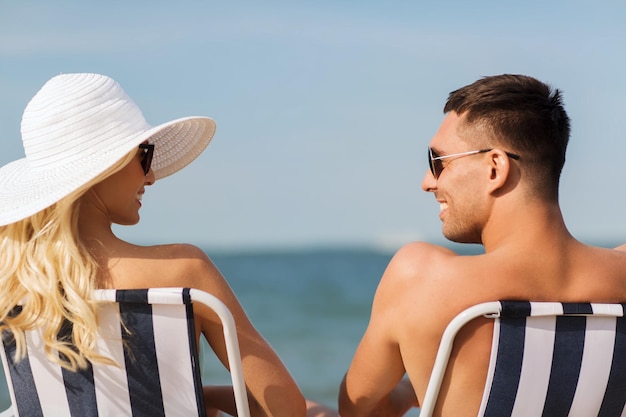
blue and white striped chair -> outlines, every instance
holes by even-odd
[[[561,417],[613,417],[626,416],[626,319],[624,315],[625,304],[567,303],[547,302],[501,301],[480,304],[467,309],[456,317],[445,330],[419,417],[431,417],[434,408],[456,334],[462,326],[477,317],[484,316],[495,320],[491,357],[485,389],[478,417]]]
[[[142,290],[96,290],[95,298],[103,302],[98,314],[100,332],[99,347],[101,353],[122,366],[105,365],[94,363],[89,369],[72,373],[47,360],[43,354],[39,331],[27,332],[28,356],[17,363],[13,361],[15,346],[11,336],[7,331],[3,336],[2,358],[13,407],[1,416],[44,417],[134,416],[166,417],[205,416],[205,412],[193,316],[193,303],[202,303],[213,309],[222,321],[230,370],[232,377],[238,416],[250,416],[235,325],[232,314],[220,300],[208,293],[193,289],[171,288],[154,288]]]

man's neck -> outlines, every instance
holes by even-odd
[[[560,242],[573,239],[566,226],[558,204],[526,204],[523,209],[517,208],[508,212],[504,212],[499,216],[492,216],[483,231],[482,240],[486,253],[492,252],[500,248],[515,246],[520,248],[547,245],[551,247]]]

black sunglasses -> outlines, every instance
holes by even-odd
[[[139,149],[145,150],[143,153],[141,161],[141,165],[144,171],[144,175],[148,175],[149,171],[150,171],[153,158],[154,151],[155,145],[153,144],[147,144],[143,143],[139,145]]]
[[[465,152],[441,156],[437,156],[429,146],[428,151],[429,167],[434,178],[437,180],[444,168],[442,160],[445,159],[455,157],[460,157],[483,153],[493,150],[493,148],[488,149],[476,150],[469,151]],[[518,160],[520,159],[520,156],[509,152],[505,152],[507,156],[513,159]]]

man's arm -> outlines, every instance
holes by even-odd
[[[402,298],[403,285],[400,281],[405,277],[398,277],[398,269],[393,263],[399,263],[395,256],[384,275],[375,294],[369,325],[356,351],[349,369],[345,376],[340,388],[339,399],[339,412],[342,417],[365,416],[401,416],[409,409],[417,405],[417,400],[410,382],[403,380],[405,369],[400,351],[398,335],[402,333],[406,317],[403,316],[400,299]]]
[[[412,407],[418,407],[418,403],[412,385],[408,379],[403,379],[375,406],[370,408],[370,412],[368,412],[362,407],[355,407],[354,404],[342,404],[342,396],[345,391],[346,377],[341,384],[340,403],[340,412],[342,416],[384,416],[395,417],[404,416]]]

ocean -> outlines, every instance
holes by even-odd
[[[299,385],[305,396],[309,399],[335,407],[339,385],[369,320],[371,304],[378,282],[393,254],[367,249],[345,249],[330,249],[227,253],[215,253],[206,251],[229,282],[254,325],[277,352]],[[229,381],[227,373],[214,357],[209,349],[204,349],[202,364],[204,382],[221,384]],[[10,404],[3,374],[0,378],[0,411]]]

